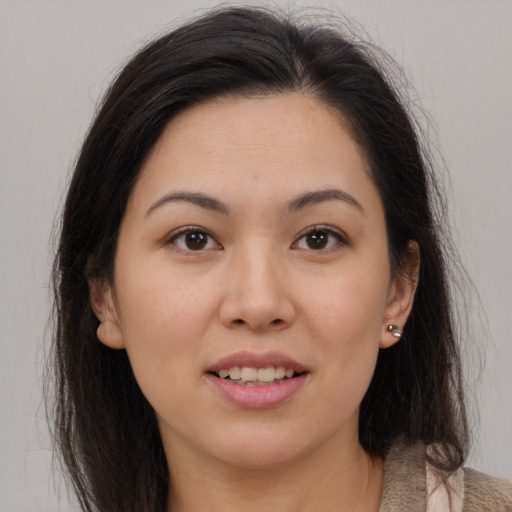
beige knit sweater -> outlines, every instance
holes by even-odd
[[[386,457],[385,463],[382,499],[379,512],[427,512],[426,447],[420,444],[409,446],[402,443],[396,443]],[[462,512],[512,512],[512,481],[491,477],[470,469],[464,469],[464,487]],[[450,512],[448,507],[445,512]]]

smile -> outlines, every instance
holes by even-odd
[[[264,368],[246,367],[239,367],[235,366],[228,369],[222,369],[218,371],[218,376],[223,379],[228,379],[237,384],[249,386],[262,386],[279,383],[286,379],[294,378],[295,370],[281,366],[276,367],[270,366]]]
[[[257,354],[249,352],[239,352],[222,359],[207,369],[205,376],[207,381],[222,399],[237,407],[249,409],[274,408],[293,398],[303,387],[310,378],[310,369],[283,354],[275,353]]]

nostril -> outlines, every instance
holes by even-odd
[[[284,322],[283,320],[278,318],[271,321],[269,325],[274,326],[280,326],[284,324]],[[246,323],[244,320],[239,318],[234,320],[233,323],[237,325],[245,325]]]

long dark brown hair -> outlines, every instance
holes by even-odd
[[[391,266],[399,273],[410,240],[417,240],[421,253],[421,268],[415,301],[401,341],[379,354],[375,374],[360,408],[359,438],[363,448],[373,456],[384,456],[391,444],[399,438],[410,442],[437,443],[441,456],[432,462],[449,472],[463,464],[469,442],[447,269],[440,228],[436,180],[406,106],[382,69],[382,63],[362,44],[327,25],[306,19],[302,21],[260,8],[233,7],[214,10],[151,42],[129,61],[106,93],[79,155],[63,211],[60,240],[54,267],[55,322],[49,380],[54,387],[52,402],[54,440],[84,511],[165,511],[170,476],[153,411],[137,385],[125,352],[109,349],[97,339],[98,321],[90,307],[88,279],[111,279],[119,227],[131,191],[146,157],[171,119],[184,108],[215,97],[305,92],[335,109],[349,123],[354,137],[363,150],[385,207]]]

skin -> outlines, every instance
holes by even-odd
[[[100,321],[98,338],[111,348],[126,349],[139,385],[156,413],[173,484],[169,497],[169,511],[220,510],[278,510],[285,511],[378,510],[382,481],[382,460],[370,460],[358,442],[358,411],[375,367],[378,351],[396,342],[386,325],[405,323],[412,304],[419,258],[416,244],[410,243],[409,276],[391,275],[383,207],[361,151],[338,116],[313,97],[297,94],[216,100],[189,108],[173,119],[150,154],[133,189],[120,230],[113,283],[91,282],[92,305]],[[240,350],[258,354],[278,351],[308,367],[306,383],[291,398],[275,407],[256,409],[238,407],[229,402],[205,378],[206,369],[220,359]],[[204,193],[223,204],[228,214],[185,200],[165,201],[165,195],[180,192]],[[293,200],[305,193],[337,189],[354,199],[325,199],[298,208],[287,208]],[[176,232],[187,226],[201,227],[206,244],[198,250]],[[313,248],[305,234],[315,229],[326,245]]]

